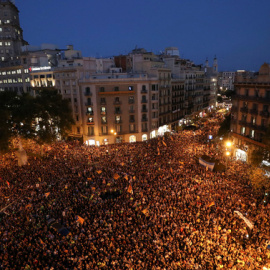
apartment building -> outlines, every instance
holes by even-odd
[[[254,149],[266,147],[262,142],[267,129],[270,123],[269,117],[270,113],[269,106],[270,108],[270,64],[264,63],[261,67],[258,73],[254,73],[242,71],[238,71],[236,76],[234,85],[236,94],[233,96],[232,105],[231,132],[234,142],[236,146],[235,153],[236,158],[244,161],[248,161],[251,154]]]

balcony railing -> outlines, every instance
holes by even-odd
[[[240,112],[247,113],[248,113],[248,108],[246,107],[241,107],[240,110]],[[235,108],[237,109],[236,106]]]
[[[94,122],[87,122],[87,125],[94,125]]]
[[[141,100],[141,103],[148,103],[148,101],[146,100]]]
[[[258,110],[256,109],[250,109],[249,112],[250,114],[257,115],[258,114]]]
[[[270,103],[270,97],[260,97],[254,96],[238,95],[234,95],[233,98],[238,99],[249,101],[255,101],[263,103]]]
[[[135,112],[134,108],[133,110],[129,110],[129,113],[135,113]]]
[[[90,92],[84,92],[84,96],[92,96],[92,93]]]
[[[142,93],[147,93],[147,90],[146,89],[142,89],[141,92]]]
[[[148,112],[148,109],[142,109],[141,112]]]
[[[133,100],[129,100],[128,103],[130,104],[134,104],[135,101]]]
[[[142,132],[148,132],[148,128],[144,128],[143,127]]]
[[[135,119],[129,119],[130,124],[131,123],[135,122]]]
[[[102,115],[106,115],[108,113],[105,111],[101,111],[100,114]]]
[[[91,102],[86,102],[85,105],[88,106],[92,106],[94,104]]]
[[[99,137],[100,136],[108,135],[108,132],[101,132],[103,133],[99,133]]]
[[[115,124],[121,124],[122,122],[122,120],[115,120]]]
[[[106,101],[100,101],[101,106],[102,105],[106,105]]]
[[[141,122],[142,121],[143,122],[147,122],[149,120],[146,118],[142,118]]]
[[[89,112],[90,111],[86,112],[86,115],[94,115],[94,112],[93,111]]]
[[[260,114],[260,116],[264,117],[269,118],[269,112],[267,111],[261,111]]]
[[[114,101],[114,103],[112,104],[117,105],[121,105],[123,103],[120,101]]]
[[[114,114],[122,114],[122,111],[120,109],[119,111],[115,111]]]

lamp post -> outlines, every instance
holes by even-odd
[[[227,155],[226,162],[226,171],[227,169],[228,161],[229,155],[230,157],[230,152],[228,151],[226,151],[226,157]]]

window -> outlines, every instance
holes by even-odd
[[[246,128],[245,127],[241,127],[241,135],[245,136],[245,132]]]
[[[102,116],[101,120],[102,124],[106,124],[107,122],[107,120],[106,116]]]
[[[135,116],[134,115],[130,115],[129,118],[129,122],[135,122]]]
[[[93,114],[93,108],[92,107],[88,107],[87,110],[88,114]]]
[[[106,114],[106,107],[101,107],[101,114]]]
[[[115,116],[115,122],[117,123],[121,123],[121,116]]]
[[[94,135],[94,127],[88,127],[88,135],[90,136]]]
[[[130,124],[129,127],[130,132],[134,132],[135,130],[135,125],[134,124]]]
[[[74,102],[77,102],[77,98],[74,98]]]
[[[134,96],[129,96],[129,103],[134,103]]]
[[[122,126],[121,125],[117,125],[116,127],[116,131],[117,133],[121,133],[122,131]]]
[[[77,114],[76,119],[76,121],[79,121],[79,116]]]
[[[77,134],[80,134],[80,127],[77,127]]]
[[[268,105],[263,105],[263,110],[264,112],[268,112]]]
[[[115,107],[115,113],[121,113],[121,111],[120,107]]]
[[[265,119],[261,119],[261,126],[264,127],[265,127],[265,123],[266,123]]]
[[[102,134],[107,134],[107,129],[108,131],[107,126],[101,126],[101,130]]]
[[[88,120],[89,123],[93,123],[93,117],[89,117]]]
[[[256,131],[252,130],[250,132],[250,137],[253,138],[254,138],[255,134],[255,132]]]
[[[266,98],[269,99],[270,99],[270,91],[266,91]]]
[[[114,87],[114,91],[119,91],[119,87]]]
[[[100,87],[100,92],[104,92],[105,90],[105,88],[104,87]]]
[[[92,104],[91,99],[92,98],[87,98],[87,105],[91,105]]]
[[[256,117],[251,117],[251,122],[254,126],[256,123]]]
[[[129,91],[133,91],[133,86],[129,86],[128,89]]]
[[[85,90],[86,94],[90,94],[90,87],[86,87]]]
[[[249,94],[249,89],[245,89],[245,95],[248,96]]]
[[[106,104],[106,98],[101,98],[100,101],[101,104]]]

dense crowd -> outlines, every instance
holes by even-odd
[[[16,165],[16,156],[8,154],[1,157],[0,174],[0,204],[1,208],[0,225],[0,269],[160,269],[262,269],[269,261],[269,252],[266,247],[270,229],[269,207],[255,200],[248,184],[246,165],[237,161],[232,161],[225,172],[213,172],[198,164],[198,156],[205,154],[219,159],[223,162],[223,149],[214,144],[210,145],[206,139],[208,133],[216,134],[216,122],[197,131],[183,131],[178,134],[152,139],[146,142],[139,142],[131,144],[120,144],[98,147],[83,146],[76,143],[57,143],[44,149],[42,157],[34,155],[28,157],[28,165],[20,167]],[[67,229],[70,233],[64,237],[48,223],[52,218]],[[251,230],[244,221],[236,215],[234,211],[239,211],[255,225]]]

